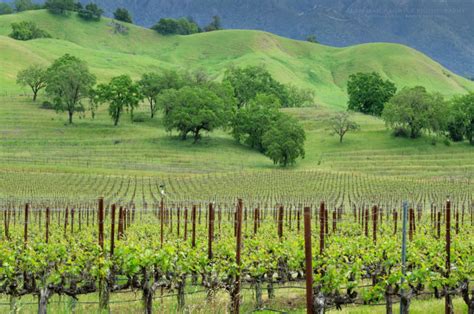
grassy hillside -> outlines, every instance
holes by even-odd
[[[345,87],[348,76],[352,73],[360,71],[375,71],[392,80],[400,87],[420,84],[425,86],[430,90],[436,90],[448,96],[474,89],[474,83],[455,75],[421,53],[405,46],[385,43],[367,44],[343,48],[337,48],[287,39],[268,33],[256,31],[230,30],[186,36],[176,36],[164,37],[151,30],[131,25],[128,35],[114,34],[109,18],[98,22],[86,22],[73,15],[69,17],[55,16],[43,11],[32,11],[19,14],[0,16],[0,66],[3,70],[0,76],[1,90],[14,93],[19,91],[19,87],[15,85],[15,77],[18,70],[32,63],[48,63],[67,52],[86,59],[99,80],[105,80],[117,74],[127,73],[137,78],[143,72],[165,67],[172,68],[203,68],[218,77],[228,65],[264,64],[281,82],[288,82],[314,89],[318,103],[334,107],[344,107],[346,102]],[[54,39],[41,39],[25,42],[9,39],[10,23],[24,20],[31,20],[50,33]]]

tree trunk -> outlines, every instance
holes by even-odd
[[[345,135],[340,135],[340,143],[344,142],[343,141],[343,136]]]
[[[36,90],[37,91],[33,90],[33,101],[35,102],[37,98],[37,93],[39,92]]]
[[[256,305],[256,309],[259,310],[263,308],[262,289],[262,284],[260,279],[257,279],[256,284],[255,282],[255,287]]]
[[[147,314],[152,314],[153,312],[153,292],[150,287],[148,287],[143,290],[142,301],[143,299],[144,313]]]
[[[73,118],[73,111],[68,111],[69,123],[70,124],[72,124]]]
[[[99,285],[99,308],[102,314],[103,313],[109,313],[110,311],[109,301],[110,297],[109,285],[107,279],[102,279]]]
[[[38,301],[38,314],[46,314],[47,312],[47,308],[48,300],[51,294],[49,289],[47,288],[41,288],[39,292]]]
[[[402,296],[400,302],[401,300],[401,305],[403,305],[403,306],[400,311],[400,314],[409,314],[410,300],[411,299],[405,296]]]
[[[151,117],[153,120],[154,116],[155,113],[153,100],[150,100],[150,107]]]
[[[390,291],[386,291],[385,293],[386,307],[386,314],[392,314],[393,312],[392,304],[393,304],[391,293]]]
[[[183,311],[183,310],[185,306],[185,292],[186,276],[184,275],[180,277],[180,282],[178,285],[178,295],[177,293],[178,301],[178,311]]]
[[[16,296],[12,296],[11,294],[10,299],[10,312],[8,313],[14,314],[18,313],[17,298]]]
[[[267,286],[267,291],[268,299],[273,299],[275,298],[275,294],[273,284],[271,277],[270,279]]]
[[[117,116],[114,120],[114,126],[117,126],[119,121],[119,116]]]

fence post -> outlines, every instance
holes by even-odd
[[[402,274],[401,283],[402,285],[405,279],[406,269],[406,244],[407,238],[406,240],[407,218],[408,203],[405,201],[403,203],[403,210],[402,237]],[[405,302],[403,302],[403,289],[402,292],[402,297],[400,301],[400,313],[406,313],[405,304]]]
[[[305,255],[306,277],[306,298],[307,314],[314,314],[313,295],[313,279],[312,256],[311,231],[311,212],[309,207],[304,207],[304,228],[305,250]]]
[[[99,245],[103,252],[104,246],[104,201],[102,197],[100,198],[99,199],[98,216],[98,220],[99,238]]]
[[[278,213],[278,236],[281,241],[283,234],[283,225],[284,213],[284,209],[283,205],[280,205]]]
[[[320,205],[320,210],[319,214],[320,220],[320,255],[322,255],[324,251],[325,241],[325,206],[324,202],[321,202]]]
[[[242,199],[238,199],[237,216],[237,220],[236,255],[236,261],[238,272],[237,271],[235,286],[232,295],[232,313],[238,314],[240,309],[240,284],[241,279],[240,272],[241,263],[242,235],[242,207],[243,209]]]
[[[46,243],[50,242],[49,241],[49,232],[50,216],[50,209],[48,206],[46,209],[46,220],[45,224],[46,234]]]
[[[208,224],[209,222],[208,231],[208,259],[210,260],[213,258],[212,245],[213,240],[214,236],[214,211],[213,204],[211,203],[209,203],[209,215]]]
[[[446,205],[446,277],[448,278],[450,277],[451,261],[451,203],[449,199],[448,198]],[[446,291],[445,300],[445,314],[449,314],[453,313],[452,303],[452,299],[451,296],[448,291]]]
[[[193,205],[192,210],[192,216],[191,214],[192,222],[192,247],[194,248],[196,245],[196,239],[195,241],[196,233],[196,205]]]
[[[110,252],[111,257],[114,253],[115,231],[115,217],[116,205],[114,204],[112,204],[111,209],[111,235]]]
[[[29,205],[27,202],[25,205],[25,209],[24,226],[24,243],[25,249],[28,241],[28,226],[29,220],[28,222]]]

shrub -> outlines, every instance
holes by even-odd
[[[52,37],[45,31],[38,28],[34,22],[28,21],[25,21],[17,23],[11,23],[12,32],[8,35],[12,38],[25,41],[40,38],[48,38]]]

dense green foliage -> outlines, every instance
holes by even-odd
[[[412,139],[420,136],[423,130],[433,132],[439,132],[444,130],[446,121],[447,113],[446,104],[442,96],[438,94],[428,93],[424,87],[419,86],[412,88],[404,88],[393,97],[386,105],[382,116],[387,125],[394,129],[400,129],[406,131]]]
[[[30,0],[15,0],[14,3],[14,5],[16,12],[20,12],[29,10],[33,9],[36,5]]]
[[[9,14],[13,13],[13,8],[7,3],[2,3],[4,2],[0,3],[0,15]]]
[[[297,120],[293,118],[284,116],[274,122],[270,129],[265,133],[262,139],[262,143],[265,150],[265,155],[272,159],[274,163],[285,167],[294,164],[299,157],[304,158],[305,154],[304,143],[306,139],[306,135],[304,130]]]
[[[33,93],[33,101],[36,101],[37,95],[40,90],[46,87],[47,77],[47,68],[40,65],[33,65],[20,71],[17,76],[17,84],[30,87]]]
[[[186,86],[178,91],[172,89],[167,91],[161,100],[172,104],[164,118],[165,127],[170,131],[176,129],[182,139],[186,139],[188,134],[191,133],[196,143],[201,137],[201,131],[212,131],[217,128],[225,126],[230,110],[229,104],[225,103],[218,95],[211,90],[200,86],[190,87]]]
[[[186,18],[175,19],[169,18],[162,18],[151,28],[163,35],[188,35],[198,33],[200,30],[198,25],[194,22]]]
[[[83,8],[78,8],[78,16],[86,20],[88,20],[99,21],[104,11],[96,4],[94,3],[89,3]]]
[[[458,96],[453,99],[451,109],[451,114],[449,118],[447,129],[451,139],[455,141],[461,141],[464,139],[468,140],[472,144],[474,144],[474,93],[470,93],[462,96]]]
[[[40,38],[47,38],[51,37],[47,32],[41,29],[33,22],[27,21],[16,23],[11,23],[12,32],[8,35],[12,38],[19,40],[25,41]]]
[[[239,109],[235,114],[231,122],[232,132],[233,137],[239,142],[244,143],[264,153],[263,136],[271,127],[275,121],[279,119],[282,115],[279,110],[281,105],[279,100],[273,95],[257,94],[255,98],[250,101],[247,106]]]
[[[241,108],[248,104],[251,100],[255,98],[258,93],[276,96],[284,107],[287,103],[288,95],[284,85],[276,81],[268,71],[264,67],[258,66],[249,66],[244,68],[236,67],[232,67],[226,71],[224,80],[230,83],[233,89],[235,98],[237,99],[237,107]]]
[[[378,116],[382,113],[384,106],[396,92],[397,90],[395,86],[391,81],[387,80],[384,81],[379,74],[375,72],[369,73],[362,73],[360,72],[355,74],[351,74],[347,83],[347,92],[349,97],[348,108],[351,110]]]
[[[207,25],[204,29],[204,31],[208,32],[215,31],[223,29],[222,28],[221,18],[218,16],[216,15],[212,17],[212,20],[209,25]]]
[[[132,17],[130,13],[127,9],[123,8],[117,8],[114,12],[114,17],[116,20],[128,23],[133,23]]]
[[[45,4],[45,8],[47,8],[51,13],[56,14],[63,15],[67,14],[71,11],[74,11],[75,7],[75,5],[74,0],[46,0]]]
[[[123,75],[112,78],[108,84],[99,84],[95,93],[100,103],[109,102],[109,113],[114,122],[114,126],[118,125],[121,116],[124,110],[129,110],[132,122],[133,118],[134,109],[138,107],[139,103],[142,98],[138,84],[134,83],[128,75]]]
[[[79,58],[67,54],[54,61],[47,71],[47,84],[46,91],[53,100],[57,110],[68,112],[68,120],[71,125],[73,118],[74,113],[84,111],[83,99],[88,97],[96,81],[96,77],[90,73],[87,64]]]

